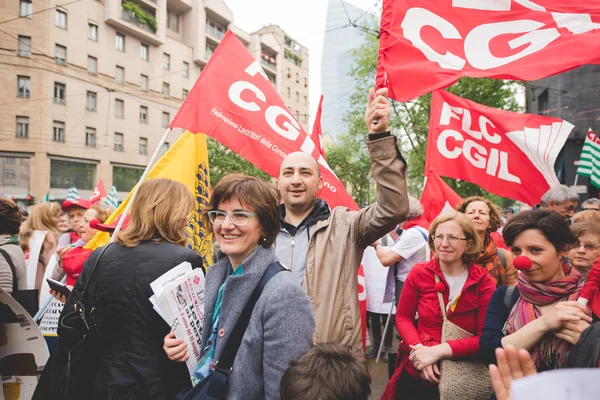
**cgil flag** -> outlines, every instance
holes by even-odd
[[[72,186],[74,187],[69,188],[69,190],[66,199],[67,200],[72,202],[80,198],[80,196],[76,187]]]
[[[148,173],[147,179],[166,178],[182,183],[190,189],[196,200],[196,207],[189,220],[189,225],[187,229],[190,240],[189,247],[198,253],[202,258],[205,266],[212,264],[213,254],[212,234],[205,229],[201,218],[202,210],[209,203],[210,183],[206,136],[201,134],[196,135],[186,131],[174,144],[157,162]],[[105,245],[110,241],[110,234],[103,232],[98,232],[94,237],[85,247],[92,250]],[[112,223],[120,216],[127,205],[133,192],[133,187],[128,196],[108,219],[105,223]]]
[[[311,138],[315,144],[316,148],[319,150],[321,155],[325,158],[325,154],[322,137],[321,117],[322,111],[322,107],[324,96],[321,94],[318,108],[311,135]]]
[[[94,204],[99,203],[102,198],[106,196],[104,185],[102,180],[99,180],[93,193],[89,200],[92,204]]]
[[[423,216],[426,219],[431,223],[437,216],[443,213],[455,211],[456,206],[462,201],[462,198],[447,184],[443,181],[439,175],[435,174],[431,174],[427,178],[420,201],[424,209]]]
[[[583,147],[578,166],[577,173],[578,174],[589,178],[591,183],[600,189],[600,139],[590,128],[585,141]]]

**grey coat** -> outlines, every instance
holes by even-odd
[[[311,347],[315,323],[311,304],[305,291],[294,282],[291,273],[284,271],[275,275],[266,285],[256,305],[234,362],[228,385],[227,399],[279,399],[279,390],[281,378],[291,361],[295,360]],[[243,276],[229,276],[223,294],[221,314],[215,352],[215,361],[219,360],[229,336],[250,296],[270,264],[278,260],[273,249],[268,249],[258,246],[242,264]],[[202,347],[206,346],[212,327],[212,316],[219,288],[227,277],[229,259],[225,256],[208,269],[205,286],[205,314],[202,341]]]

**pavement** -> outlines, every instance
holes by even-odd
[[[369,367],[369,371],[371,375],[372,380],[371,385],[371,399],[380,399],[389,380],[388,369],[388,364],[383,361],[380,356],[379,362],[376,363],[376,358],[368,359]],[[396,351],[398,347],[399,343],[398,337],[396,333],[396,329],[394,327],[394,335],[392,347],[393,350]],[[370,329],[368,334],[371,335]]]

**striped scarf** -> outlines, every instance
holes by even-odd
[[[561,279],[547,283],[532,283],[525,278],[525,274],[519,274],[518,287],[520,295],[508,318],[506,327],[509,334],[514,333],[530,322],[541,316],[540,307],[563,301],[577,300],[583,285],[578,274],[571,274]],[[553,333],[548,333],[531,351],[532,357],[538,371],[564,367],[566,354],[573,345],[555,337]]]

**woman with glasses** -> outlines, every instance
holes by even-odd
[[[478,355],[479,349],[479,340],[488,302],[496,286],[490,274],[474,263],[482,249],[481,240],[472,222],[464,214],[452,213],[439,216],[431,224],[429,232],[429,242],[435,253],[436,257],[429,262],[416,264],[408,274],[401,295],[396,314],[396,326],[403,340],[400,344],[396,370],[390,381],[382,398],[389,399],[439,399],[438,385],[440,374],[438,362],[443,359],[458,360]],[[441,343],[443,316],[437,292],[442,293],[447,319],[475,336],[463,339],[450,340],[446,343]],[[415,327],[415,319],[418,312],[418,321]]]
[[[576,301],[582,288],[581,275],[573,269],[567,268],[567,273],[563,267],[563,257],[579,242],[569,228],[565,219],[555,212],[544,210],[532,210],[519,213],[508,223],[503,232],[504,238],[515,256],[525,256],[530,262],[530,267],[522,269],[516,287],[503,287],[496,290],[489,304],[482,336],[480,342],[482,356],[490,363],[495,363],[495,349],[509,345],[528,350],[531,354],[538,372],[565,367],[565,355],[578,340],[582,332],[590,326],[592,319],[588,314],[587,308]]]
[[[567,256],[572,266],[581,274],[584,281],[588,278],[588,275],[596,262],[596,268],[600,268],[600,225],[590,222],[581,222],[571,225],[571,231],[578,240],[578,243],[569,251]],[[591,299],[589,299],[588,305],[592,311],[592,316],[595,322],[600,320],[600,295],[596,295]]]
[[[513,256],[510,252],[497,247],[491,235],[499,229],[502,223],[501,217],[497,207],[489,200],[478,196],[474,196],[463,200],[457,207],[458,211],[466,215],[472,222],[482,242],[483,248],[475,263],[488,271],[494,280],[497,287],[504,286],[513,286],[517,284],[518,271],[514,267],[512,263]]]
[[[200,384],[211,375],[227,348],[232,345],[228,340],[241,314],[253,292],[270,266],[278,262],[273,246],[279,230],[279,198],[274,186],[257,178],[238,174],[232,174],[223,178],[215,187],[204,215],[206,223],[212,230],[220,250],[217,262],[208,269],[205,286],[205,315],[202,341],[203,351],[202,358],[194,373],[193,384]],[[311,304],[304,290],[294,282],[290,272],[279,267],[279,271],[267,283],[253,309],[250,320],[234,360],[223,398],[232,399],[279,399],[280,381],[290,362],[297,359],[310,348],[314,329],[314,318]],[[164,348],[170,359],[183,362],[188,358],[186,345],[169,334],[165,339]]]

